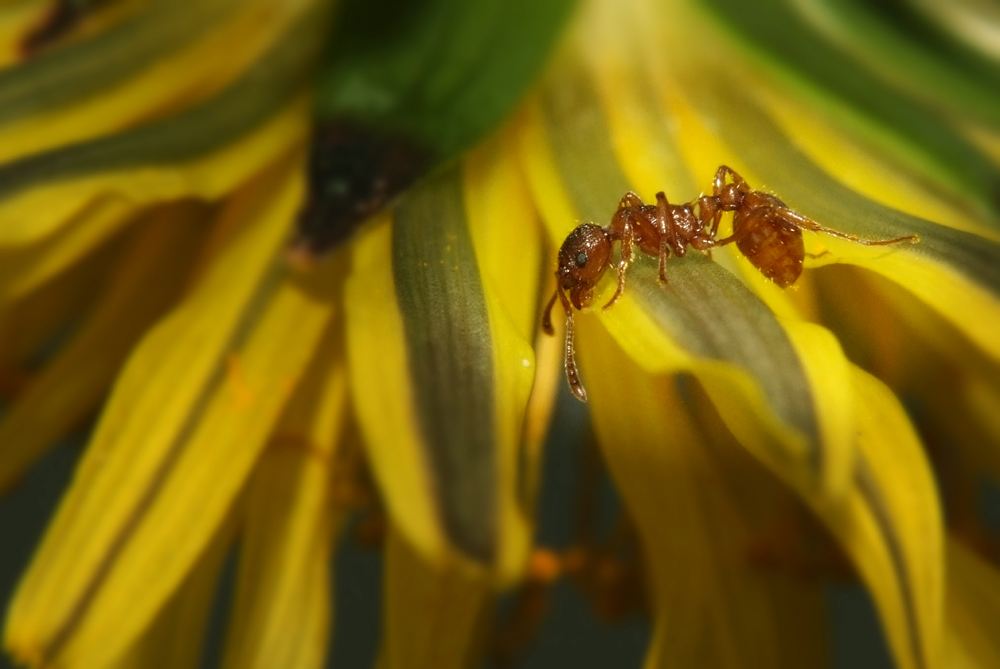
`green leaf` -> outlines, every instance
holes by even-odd
[[[472,144],[503,119],[513,109],[542,65],[574,3],[570,0],[535,2],[531,0],[486,0],[472,3],[461,0],[428,0],[406,3],[389,0],[348,0],[342,3],[320,78],[318,105],[319,118],[351,117],[409,137],[431,149],[442,161]]]

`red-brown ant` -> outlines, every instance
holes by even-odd
[[[544,312],[542,324],[546,334],[553,334],[551,312],[557,297],[561,302],[566,314],[565,367],[568,383],[574,395],[582,401],[588,399],[575,362],[572,306],[581,310],[591,303],[595,286],[612,263],[612,244],[617,240],[621,245],[616,292],[603,309],[611,307],[624,292],[626,269],[634,258],[634,244],[644,253],[659,258],[659,281],[666,283],[666,262],[671,252],[680,258],[685,255],[687,246],[703,251],[733,243],[762,274],[782,288],[792,285],[801,274],[805,254],[802,230],[820,232],[870,246],[920,241],[916,234],[887,240],[866,240],[822,226],[790,209],[775,196],[749,187],[743,178],[726,165],[718,167],[713,183],[713,194],[701,196],[687,204],[670,204],[662,191],[656,194],[656,204],[646,205],[635,192],[625,193],[607,228],[589,223],[576,227],[563,243],[558,254],[557,287]],[[733,212],[733,234],[720,240],[716,237],[723,212]]]

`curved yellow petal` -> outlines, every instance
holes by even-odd
[[[125,249],[122,263],[102,287],[102,299],[81,327],[53,356],[0,418],[0,490],[7,488],[51,445],[81,423],[98,406],[135,343],[177,298],[194,263],[195,250],[204,238],[203,232],[209,221],[207,209],[191,201],[158,209],[137,228]]]
[[[752,548],[787,513],[794,512],[793,500],[774,485],[774,479],[740,449],[714,412],[692,413],[694,389],[682,390],[674,376],[648,373],[596,323],[587,321],[580,329],[590,345],[581,349],[581,361],[600,383],[593,386],[591,406],[595,427],[606,460],[643,539],[654,618],[653,636],[644,667],[772,667],[821,666],[826,653],[821,583],[771,571],[750,561]]]
[[[391,268],[392,222],[389,214],[382,214],[359,232],[352,244],[352,268],[345,287],[346,336],[350,371],[351,392],[366,441],[367,456],[383,494],[389,515],[420,553],[440,558],[446,550],[444,533],[437,520],[418,435],[412,388],[407,373],[407,353],[402,337],[403,324],[396,297]]]
[[[6,643],[16,655],[29,664],[59,663],[98,667],[113,661],[153,618],[179,584],[222,521],[257,458],[280,411],[297,382],[328,319],[331,307],[314,295],[316,289],[292,280],[272,265],[286,238],[288,223],[300,201],[301,182],[280,165],[285,175],[267,174],[236,197],[224,213],[223,229],[237,227],[237,235],[213,264],[190,299],[147,336],[126,367],[66,497],[12,603],[6,631]]]
[[[533,354],[523,334],[534,315],[530,282],[512,291],[489,273],[505,259],[483,245],[499,222],[479,202],[502,199],[514,220],[502,222],[515,229],[534,226],[530,205],[509,166],[492,167],[488,148],[467,172],[464,192],[457,168],[445,170],[411,191],[395,211],[391,230],[383,219],[374,225],[356,243],[353,274],[347,285],[348,341],[353,386],[372,464],[394,520],[403,536],[430,562],[447,561],[455,548],[479,562],[491,566],[502,580],[509,580],[524,567],[530,531],[518,498],[518,460],[525,405],[531,389]],[[528,252],[535,241],[525,236]]]
[[[107,171],[66,181],[47,183],[8,195],[0,205],[0,247],[22,247],[38,243],[67,224],[87,227],[88,209],[102,197],[110,197],[134,211],[136,207],[186,197],[217,200],[303,140],[306,130],[306,106],[304,98],[285,105],[281,112],[245,136],[207,155],[179,163],[152,164]],[[78,254],[93,247],[95,241],[90,240]],[[4,167],[12,171],[19,166],[15,163]],[[74,242],[78,234],[69,236]]]
[[[941,614],[944,603],[944,552],[940,504],[931,471],[920,443],[904,411],[891,391],[877,379],[855,368],[852,372],[857,420],[857,438],[860,455],[854,488],[845,505],[831,508],[820,500],[808,499],[852,559],[875,600],[893,653],[900,667],[942,667],[943,622]]]
[[[186,9],[169,2],[152,3],[99,34],[64,48],[41,54],[0,74],[0,96],[5,110],[0,114],[0,163],[118,131],[187,106],[221,89],[254,63],[311,4],[307,2],[208,0]]]
[[[347,396],[347,377],[336,325],[320,344],[306,376],[290,402],[254,472],[245,496],[245,514],[236,590],[223,667],[324,667],[331,623],[331,595],[330,578],[332,543],[344,515],[330,504],[331,469],[336,461],[335,448],[343,433]]]
[[[500,527],[505,546],[499,558],[499,572],[508,580],[521,573],[530,545],[532,530],[529,519],[533,516],[526,497],[528,482],[520,479],[541,467],[541,453],[524,436],[526,409],[538,371],[531,343],[537,331],[539,283],[543,249],[537,215],[514,153],[507,148],[513,133],[505,128],[466,158],[464,176],[470,235],[481,270],[492,338],[496,380],[495,415],[500,418],[497,427],[498,486]]]
[[[786,135],[819,167],[852,190],[896,210],[1000,242],[1000,232],[976,220],[976,215],[984,215],[969,207],[956,207],[955,203],[928,189],[910,174],[877,153],[834,124],[835,120],[821,114],[776,86],[767,86],[763,80],[759,90],[761,100]]]
[[[994,566],[971,551],[952,537],[947,543],[947,598],[946,619],[947,623],[945,647],[947,667],[957,669],[982,669],[1000,665],[1000,643],[995,632],[994,624],[1000,614],[1000,574]]]
[[[7,372],[30,367],[39,354],[44,342],[51,341],[54,336],[72,323],[79,321],[98,301],[110,270],[120,265],[122,246],[112,243],[102,247],[36,289],[15,300],[0,303],[0,355]]]
[[[490,580],[487,572],[466,562],[431,563],[409,546],[400,532],[391,528],[388,537],[385,571],[384,627],[380,667],[387,669],[431,669],[472,666],[480,648],[481,629],[490,599]]]
[[[218,580],[233,542],[234,522],[229,518],[179,587],[143,634],[136,640],[124,655],[110,665],[114,669],[167,669],[197,666],[203,656],[204,644],[211,612],[218,592]]]
[[[706,386],[729,425],[743,443],[764,459],[791,458],[803,464],[803,475],[819,475],[827,492],[836,497],[844,491],[852,466],[852,431],[843,353],[829,334],[806,334],[807,326],[795,327],[796,321],[778,321],[769,308],[723,269],[698,252],[692,252],[684,259],[669,259],[666,285],[657,284],[653,259],[642,257],[632,264],[624,296],[610,310],[578,313],[580,320],[597,317],[639,364],[654,372],[693,371]],[[559,241],[571,228],[580,210],[591,221],[609,217],[622,193],[629,190],[629,182],[615,166],[628,163],[631,156],[615,155],[598,104],[586,81],[586,75],[570,62],[548,84],[538,105],[528,111],[520,147],[531,186],[552,236]],[[603,305],[611,296],[613,277],[598,292],[594,303]],[[819,346],[792,344],[792,330]],[[611,135],[627,139],[629,133],[617,131]],[[796,316],[796,309],[789,305],[784,311]]]
[[[807,250],[817,257],[806,265],[816,266],[838,262],[857,264],[894,280],[942,314],[992,357],[1000,357],[1000,344],[995,334],[1000,325],[1000,242],[996,234],[976,235],[981,225],[949,227],[887,207],[871,200],[836,181],[796,146],[760,103],[735,79],[720,74],[712,84],[701,81],[695,72],[689,71],[678,77],[697,110],[715,132],[762,180],[761,185],[774,189],[795,210],[830,228],[868,240],[890,239],[913,234],[919,235],[919,243],[904,242],[887,246],[869,246],[819,233],[806,233]],[[831,164],[842,171],[861,168]]]
[[[23,58],[23,51],[21,46],[24,35],[44,17],[48,9],[44,0],[33,0],[29,2],[10,3],[4,7],[0,8],[0,67],[7,67]]]
[[[1000,404],[1000,365],[939,313],[914,296],[908,289],[878,275],[847,266],[833,266],[816,272],[824,307],[824,319],[840,336],[851,358],[893,387],[898,396],[905,398],[909,406],[919,408],[912,413],[926,443],[941,441],[951,446],[936,454],[937,464],[951,474],[971,475],[974,468],[1000,472],[1000,456],[996,418]],[[968,490],[970,484],[953,482],[948,488],[953,493]],[[953,500],[949,500],[954,515],[960,513]]]

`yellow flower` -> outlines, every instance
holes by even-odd
[[[322,666],[330,644],[330,557],[357,509],[386,516],[382,666],[451,668],[521,649],[552,580],[567,573],[612,614],[645,602],[653,624],[646,666],[816,666],[828,662],[824,579],[842,551],[875,602],[892,654],[900,667],[993,666],[1000,650],[990,625],[1000,605],[1000,581],[969,489],[1000,471],[1000,268],[1000,133],[995,66],[954,10],[909,9],[905,31],[885,7],[822,2],[591,0],[579,8],[562,42],[548,49],[569,4],[430,2],[423,12],[383,3],[346,2],[324,49],[329,8],[322,2],[207,0],[197,3],[97,4],[81,15],[27,1],[0,9],[0,159],[0,370],[10,379],[43,357],[0,417],[0,490],[7,490],[50,446],[105,403],[69,488],[10,604],[4,638],[9,653],[29,667],[193,666],[221,565],[231,546],[240,551],[225,666]],[[562,382],[562,342],[539,329],[542,308],[552,292],[555,251],[580,220],[606,225],[625,191],[684,203],[707,191],[718,165],[727,165],[804,216],[867,240],[919,235],[919,243],[871,247],[828,235],[805,232],[806,271],[782,291],[732,245],[668,260],[663,285],[654,259],[639,253],[616,305],[576,313],[576,345],[600,453],[624,503],[622,529],[612,546],[535,547],[543,441]],[[524,604],[507,629],[491,623],[494,597],[518,586]],[[308,169],[305,147],[313,107],[330,134],[316,133]],[[507,114],[546,54],[548,65],[527,98]],[[607,303],[616,286],[610,277],[599,285],[594,304]],[[421,169],[424,177],[383,208]]]

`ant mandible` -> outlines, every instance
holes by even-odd
[[[634,248],[659,259],[659,281],[666,283],[666,262],[671,253],[683,258],[687,245],[702,252],[733,243],[762,274],[782,288],[792,285],[801,274],[805,255],[802,230],[824,233],[865,245],[873,246],[919,241],[917,234],[883,240],[867,240],[822,226],[792,210],[775,196],[749,187],[743,178],[729,167],[722,164],[715,174],[712,195],[702,195],[686,204],[670,204],[662,191],[656,194],[656,204],[645,204],[635,192],[625,193],[607,228],[590,223],[580,225],[571,232],[559,250],[556,289],[544,312],[542,323],[545,333],[553,334],[551,311],[558,297],[566,313],[565,370],[570,389],[579,400],[586,401],[587,397],[575,362],[573,308],[582,309],[590,305],[595,287],[607,269],[613,265],[612,243],[620,242],[616,292],[603,308],[609,309],[623,293],[627,268],[634,258]],[[727,237],[716,239],[723,212],[733,212],[733,233]]]

